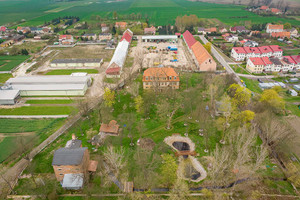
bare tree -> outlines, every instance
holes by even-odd
[[[122,147],[118,150],[112,146],[109,146],[108,148],[103,151],[103,155],[106,161],[110,168],[109,169],[114,172],[116,177],[118,176],[120,172],[126,165],[126,163],[124,159],[124,154],[125,152],[123,148]]]

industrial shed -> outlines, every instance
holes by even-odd
[[[103,59],[55,59],[57,60],[53,60],[50,65],[51,67],[60,68],[68,67],[73,68],[93,67],[100,67],[103,62]]]
[[[0,105],[14,105],[19,97],[20,97],[20,91],[18,90],[10,90],[12,89],[5,90],[1,90],[0,88]]]
[[[91,77],[87,76],[30,76],[28,77],[18,77],[9,79],[6,84],[10,86],[15,90],[20,90],[20,95],[23,96],[83,96],[86,92],[88,88],[91,84]]]
[[[175,35],[154,35],[152,36],[142,36],[142,41],[145,42],[178,42],[178,37]]]

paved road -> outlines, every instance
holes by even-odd
[[[226,70],[228,74],[232,74],[236,75],[234,76],[235,80],[239,83],[238,84],[242,85],[241,81],[239,77],[234,71],[220,54],[215,48],[212,44],[211,48],[211,52],[213,55]],[[200,39],[202,40],[204,44],[208,43],[208,41],[203,35],[199,35]]]

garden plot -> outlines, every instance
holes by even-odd
[[[144,56],[144,64],[143,62],[144,67],[150,67],[162,65],[166,66],[170,66],[178,68],[185,67],[187,64],[187,59],[185,56],[183,47],[181,42],[175,43],[168,43],[170,42],[162,43],[154,43],[146,42],[148,43],[143,42],[144,43],[141,43],[142,47],[145,51],[146,52]],[[172,46],[173,47],[177,47],[178,50],[173,51],[167,50],[167,48]]]

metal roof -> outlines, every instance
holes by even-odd
[[[10,78],[6,83],[14,85],[17,84],[61,84],[77,84],[84,83],[88,82],[91,78],[90,76],[76,76],[62,75],[56,76],[26,76],[20,77]]]
[[[81,163],[83,159],[84,153],[88,148],[86,147],[82,147],[84,148],[77,148],[73,149],[67,148],[61,148],[55,151],[53,158],[52,165],[77,165],[81,164]]]
[[[56,64],[63,63],[98,63],[102,62],[102,59],[56,59],[51,62],[52,63]]]
[[[129,46],[129,42],[128,42],[125,40],[121,41],[123,42],[119,42],[119,43],[110,62],[109,66],[109,68],[111,64],[115,63],[120,67],[122,68],[125,62],[128,51]]]
[[[73,140],[74,139],[67,141],[65,148],[71,148],[69,149],[80,148],[81,147],[82,141],[77,139]]]
[[[83,173],[79,173],[77,174],[65,174],[63,180],[62,187],[65,188],[74,189],[78,189],[83,187],[83,180],[84,176]]]
[[[19,90],[0,90],[0,100],[13,100],[20,94]]]
[[[162,39],[177,39],[179,38],[175,35],[154,35],[152,36],[142,36],[142,39],[150,39],[154,40],[157,39],[155,40],[159,39],[157,40]]]
[[[14,90],[18,90],[35,91],[57,91],[74,90],[83,90],[86,86],[86,84],[85,83],[75,84],[33,84],[33,85],[24,83],[26,84],[13,84],[12,87]]]

